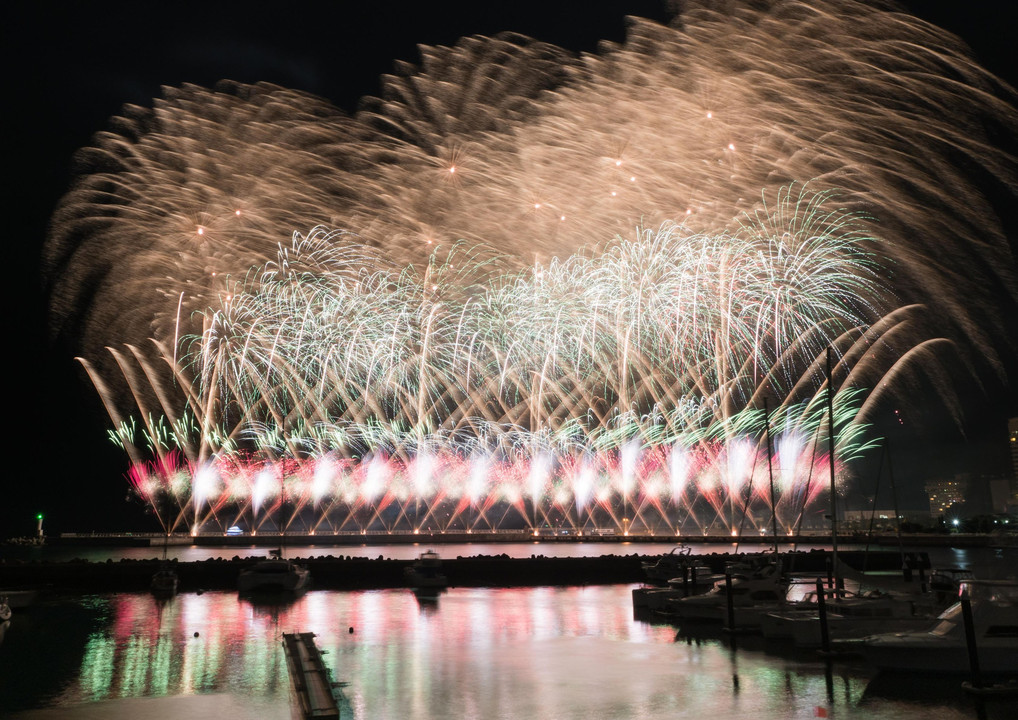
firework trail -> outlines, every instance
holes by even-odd
[[[463,239],[522,259],[561,257],[642,226],[680,220],[705,233],[727,228],[789,183],[811,180],[815,190],[840,189],[844,207],[875,218],[868,234],[884,239],[891,283],[904,301],[933,301],[936,313],[978,341],[986,340],[974,314],[1003,288],[1014,298],[1013,259],[988,197],[1013,197],[1016,161],[992,140],[1015,132],[1014,92],[977,66],[954,38],[914,18],[851,2],[817,3],[773,2],[765,10],[688,10],[670,28],[634,19],[626,44],[575,60],[559,49],[516,36],[465,39],[453,48],[422,48],[422,67],[402,65],[352,119],[319,99],[271,86],[167,89],[152,109],[130,107],[80,155],[81,178],[57,210],[47,251],[56,328],[70,333],[91,324],[84,346],[92,353],[112,341],[140,341],[152,334],[152,318],[174,316],[180,292],[202,298],[274,255],[278,243],[317,224],[349,229],[399,263],[425,263],[433,250]],[[110,321],[127,316],[134,332],[110,332]],[[931,294],[927,287],[956,289]]]
[[[460,274],[477,275],[457,257],[416,274],[393,265],[344,233],[321,230],[296,238],[218,308],[204,313],[202,334],[188,337],[179,362],[164,350],[161,358],[187,396],[182,413],[175,395],[158,382],[151,361],[135,350],[111,350],[136,394],[142,425],[117,418],[113,436],[136,463],[131,481],[148,500],[165,491],[177,501],[178,475],[193,477],[192,506],[196,527],[201,513],[239,504],[256,519],[259,481],[267,474],[291,485],[289,495],[316,506],[351,493],[333,483],[337,465],[356,478],[346,517],[355,517],[358,503],[373,508],[359,527],[419,528],[423,518],[448,529],[471,507],[512,506],[517,522],[568,523],[578,531],[610,521],[631,528],[614,510],[621,499],[646,531],[672,527],[664,502],[664,455],[686,457],[684,472],[671,460],[672,506],[690,506],[680,489],[692,480],[728,533],[739,511],[748,511],[762,453],[756,440],[762,422],[783,422],[781,461],[787,463],[783,526],[802,508],[789,498],[808,493],[810,467],[799,468],[806,438],[821,435],[824,387],[799,374],[830,343],[862,369],[870,365],[872,340],[860,329],[874,309],[857,298],[878,295],[877,269],[850,228],[853,218],[819,210],[825,197],[811,197],[803,214],[818,218],[776,238],[746,219],[742,235],[701,235],[671,224],[569,260],[501,277],[483,289],[457,282]],[[839,387],[839,456],[843,464],[866,448],[856,417],[858,394],[847,381]],[[780,407],[765,419],[757,408],[763,397],[780,397]],[[382,518],[396,499],[404,503],[395,518]],[[524,469],[549,462],[540,479]],[[143,447],[159,460],[144,470]],[[445,503],[459,508],[437,524]],[[85,361],[101,392],[101,376]],[[410,497],[416,506],[412,521],[406,513]],[[504,481],[488,488],[493,473]]]
[[[76,340],[125,445],[141,463],[126,407],[136,403],[143,435],[164,470],[171,445],[196,468],[242,450],[268,457],[364,456],[382,449],[408,463],[429,444],[499,446],[507,457],[529,442],[525,463],[541,468],[540,438],[572,438],[575,453],[603,441],[616,458],[637,426],[647,447],[669,446],[685,427],[721,444],[682,460],[662,454],[658,468],[712,466],[692,483],[706,496],[736,505],[733,465],[752,466],[751,453],[737,451],[733,424],[770,394],[787,414],[820,391],[816,355],[830,343],[842,352],[840,388],[875,388],[857,421],[878,404],[888,383],[917,370],[935,374],[942,347],[969,348],[968,363],[1000,369],[996,353],[1014,341],[986,309],[1018,300],[1013,259],[994,203],[1013,201],[1018,171],[1014,156],[996,140],[1018,131],[1014,91],[977,66],[957,40],[928,24],[886,8],[847,1],[811,3],[776,1],[726,9],[688,8],[668,27],[633,19],[626,42],[582,57],[515,35],[466,38],[452,48],[422,48],[421,67],[402,65],[352,117],[309,95],[266,85],[167,88],[151,109],[130,107],[80,153],[81,176],[56,211],[46,251],[55,333]],[[548,478],[583,477],[573,521],[600,493],[588,470],[561,471]],[[506,502],[516,503],[535,472],[506,472]],[[804,447],[813,442],[792,422],[784,446]],[[357,470],[378,486],[377,464]],[[690,479],[670,478],[673,496]],[[106,355],[103,345],[129,345]]]
[[[304,94],[267,85],[245,86],[223,82],[215,91],[197,87],[167,88],[152,109],[130,106],[76,158],[83,172],[54,215],[45,261],[51,268],[54,326],[57,333],[82,333],[82,346],[94,352],[116,338],[136,341],[153,335],[172,339],[175,319],[204,308],[230,292],[230,278],[275,255],[279,228],[306,223],[309,217],[328,223],[330,201],[342,192],[331,169],[342,159],[342,146],[351,140],[350,122],[324,102]]]

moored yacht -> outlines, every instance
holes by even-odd
[[[726,581],[719,581],[705,594],[669,600],[665,613],[687,620],[723,622],[727,619],[728,603],[730,597],[736,616],[736,624],[741,627],[759,626],[760,616],[766,612],[787,605],[788,580],[783,577],[778,564],[769,564],[748,575],[733,575],[730,590]]]
[[[306,589],[310,578],[309,570],[289,560],[276,557],[260,561],[251,567],[241,572],[238,578],[238,590],[241,594],[248,593],[298,593]]]
[[[887,633],[868,636],[862,642],[862,651],[867,661],[879,669],[936,673],[969,673],[970,665],[962,603],[957,602],[943,612],[933,626],[924,631]],[[1003,581],[967,581],[962,590],[970,592],[974,636],[980,670],[984,673],[1018,675],[1018,583]]]
[[[418,559],[405,569],[405,575],[408,585],[412,588],[419,591],[434,590],[439,590],[448,586],[447,576],[442,572],[442,562],[438,553],[432,550],[428,550],[420,555]]]
[[[177,593],[179,579],[176,572],[172,568],[164,566],[155,573],[152,578],[150,584],[150,590],[154,596],[165,598],[171,597]]]
[[[935,606],[927,598],[874,592],[862,595],[848,592],[838,597],[826,597],[826,613],[829,638],[837,640],[859,638],[876,633],[890,631],[918,630],[927,628],[936,615]],[[761,618],[760,629],[766,640],[791,640],[798,647],[809,648],[821,646],[821,628],[815,593],[810,593],[802,606],[771,611]]]
[[[693,565],[688,568],[688,572],[683,568],[683,576],[669,579],[666,587],[654,586],[646,586],[633,589],[632,594],[634,608],[644,608],[651,611],[665,610],[667,601],[706,592],[714,587],[715,583],[724,579],[724,574],[714,574],[709,567],[701,565]]]
[[[681,575],[689,562],[689,557],[691,553],[691,548],[683,545],[678,545],[668,553],[661,556],[654,560],[641,561],[641,567],[648,581],[657,584],[664,584],[669,580]]]

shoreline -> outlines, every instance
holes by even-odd
[[[58,591],[87,592],[147,592],[153,573],[167,564],[178,573],[181,592],[236,589],[238,574],[264,558],[234,557],[230,559],[217,558],[200,561],[164,561],[156,559],[91,562],[79,559],[62,562],[30,561],[11,561],[0,563],[0,587],[46,587]],[[564,586],[641,583],[646,579],[640,563],[659,556],[634,554],[624,555],[603,555],[595,557],[551,557],[535,554],[527,558],[511,558],[506,555],[483,555],[442,559],[442,569],[452,587]],[[310,570],[314,589],[343,590],[385,589],[406,587],[405,570],[414,560],[319,555],[294,559]],[[839,559],[855,567],[865,567],[873,571],[901,571],[901,557],[898,552],[849,550],[839,553]],[[823,549],[780,554],[788,571],[809,573],[824,573],[831,553]],[[713,572],[723,572],[725,562],[748,556],[760,557],[761,553],[714,553],[695,556],[697,563],[711,567]],[[930,568],[926,553],[912,552],[910,562],[914,568]]]
[[[640,535],[553,533],[537,535],[527,532],[495,532],[389,533],[384,532],[301,533],[285,533],[285,543],[296,546],[329,547],[416,544],[435,545],[469,543],[475,544],[532,543],[538,548],[541,544],[596,543],[608,545],[654,543],[668,543],[677,545],[734,544],[766,547],[774,544],[773,535],[747,535],[736,537],[729,535]],[[277,532],[247,533],[236,535],[220,533],[192,534],[178,533],[167,536],[159,533],[94,533],[67,533],[45,538],[42,544],[33,539],[9,541],[9,547],[27,547],[40,544],[62,546],[161,547],[165,544],[173,546],[225,547],[277,547],[282,536]],[[875,534],[845,533],[839,536],[839,543],[848,546],[869,544],[881,547],[949,547],[968,548],[1014,546],[1018,541],[1018,537],[970,533],[912,533],[899,536],[892,533]],[[805,533],[796,535],[780,536],[778,545],[804,545],[829,544],[830,535],[821,533]]]

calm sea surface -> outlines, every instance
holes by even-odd
[[[487,719],[765,718],[864,717],[908,720],[1017,717],[1018,703],[989,702],[979,707],[960,689],[960,681],[874,675],[861,663],[839,663],[830,668],[813,657],[781,654],[754,638],[739,638],[737,648],[717,631],[694,631],[634,619],[629,585],[557,588],[449,589],[434,603],[420,603],[410,591],[310,592],[288,604],[255,604],[231,592],[185,593],[163,603],[144,593],[63,597],[15,613],[0,642],[0,717],[31,718],[185,719],[291,718],[292,694],[281,643],[282,632],[313,631],[337,680],[346,681],[347,716],[360,719],[439,718]],[[998,575],[1014,568],[1013,560],[982,553],[944,551],[948,560],[983,562]],[[420,548],[372,548],[366,554],[411,558]],[[475,545],[464,551],[440,548],[446,556],[484,553]],[[596,554],[625,551],[598,545]]]

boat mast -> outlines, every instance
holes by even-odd
[[[891,490],[892,494],[893,507],[895,515],[895,523],[896,533],[899,550],[903,565],[905,560],[901,530],[901,515],[899,510],[897,494],[894,479],[889,438],[885,442],[888,465]]]
[[[281,477],[280,482],[280,499],[279,522],[280,526],[279,541],[279,557],[281,560],[284,556],[286,526],[290,523],[284,523],[284,519],[286,496],[285,480]]]
[[[776,502],[774,490],[772,463],[772,442],[769,415],[768,399],[765,395],[764,400],[765,423],[768,457],[768,467],[770,498],[772,510],[772,530],[775,556],[778,552],[778,538],[776,522]]]
[[[826,399],[829,424],[828,440],[830,475],[830,501],[831,523],[832,553],[832,566],[835,588],[839,587],[838,568],[838,558],[837,529],[838,525],[835,474],[835,425],[833,409],[833,381],[831,361],[831,346],[829,345],[826,351],[827,395]]]

